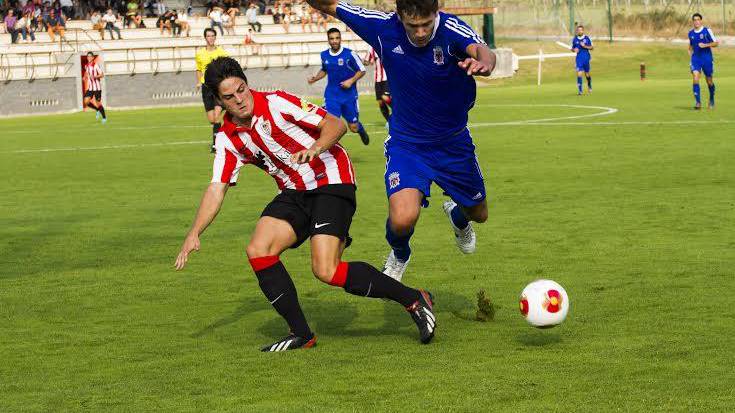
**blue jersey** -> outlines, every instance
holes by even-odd
[[[698,43],[711,43],[717,41],[712,31],[707,27],[701,27],[699,31],[693,30],[688,32],[689,43],[692,49],[692,60],[703,61],[712,61],[713,57],[712,48],[700,48]]]
[[[340,83],[353,77],[357,71],[365,71],[365,67],[357,54],[348,48],[341,47],[336,53],[329,49],[321,52],[322,70],[327,73],[327,85],[325,89],[325,99],[338,100],[336,101],[353,100],[357,95],[357,90],[356,83],[352,85],[348,90],[341,87]]]
[[[586,35],[582,36],[575,36],[572,41],[572,45],[571,50],[578,49],[576,59],[577,62],[590,62],[591,58],[590,50],[584,48],[580,45],[592,46],[592,40]]]
[[[471,44],[484,44],[483,40],[466,24],[455,16],[441,12],[438,13],[431,39],[425,47],[416,47],[411,43],[401,22],[396,14],[364,9],[341,1],[337,7],[336,16],[373,47],[383,63],[389,80],[393,105],[393,112],[389,122],[390,138],[408,142],[423,143],[442,141],[460,134],[467,128],[468,112],[474,105],[476,93],[475,80],[457,65],[467,57],[466,48]]]

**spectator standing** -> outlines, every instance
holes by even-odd
[[[255,3],[251,3],[248,8],[245,14],[248,23],[252,29],[257,32],[261,32],[263,26],[259,23],[257,18],[258,14],[258,7]]]
[[[12,8],[8,10],[7,14],[3,20],[7,31],[11,36],[11,43],[17,43],[18,37],[18,32],[16,29],[16,24],[18,20],[14,13],[14,11]]]
[[[58,14],[55,9],[51,8],[47,17],[45,23],[51,42],[55,42],[55,34],[59,33],[61,39],[65,40],[65,20],[62,15]]]
[[[106,14],[101,18],[105,23],[105,29],[109,31],[111,39],[114,39],[113,31],[117,33],[119,41],[121,38],[121,34],[120,30],[116,25],[118,18],[114,13],[111,8],[108,8]]]

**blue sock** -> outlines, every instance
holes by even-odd
[[[579,93],[583,93],[583,86],[582,77],[578,76],[577,79],[578,94]]]
[[[590,91],[592,88],[592,83],[591,76],[588,76],[587,78],[586,76],[588,88]]]
[[[469,222],[462,209],[458,204],[451,211],[450,215],[453,223],[457,228],[462,229],[466,228]]]
[[[709,100],[711,104],[714,104],[715,88],[714,82],[712,85],[708,85],[709,91]]]
[[[698,84],[693,84],[693,91],[696,101],[697,104],[701,104],[700,89],[700,85]]]
[[[411,254],[411,249],[409,243],[410,238],[413,234],[413,229],[409,234],[404,236],[400,236],[396,234],[391,230],[390,225],[390,221],[386,219],[386,239],[393,250],[395,255],[399,260],[404,261],[408,260]]]

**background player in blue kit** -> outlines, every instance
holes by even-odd
[[[715,104],[715,86],[713,81],[714,63],[712,48],[718,46],[718,42],[712,31],[707,27],[703,26],[701,14],[696,13],[692,16],[693,28],[688,34],[689,42],[689,53],[691,57],[690,68],[693,78],[693,91],[696,103],[694,108],[698,110],[701,109],[701,98],[699,80],[702,73],[705,75],[709,90],[709,108],[714,108]]]
[[[351,131],[358,134],[365,145],[369,144],[369,137],[359,120],[358,95],[356,85],[357,81],[365,75],[366,70],[360,57],[350,49],[341,47],[341,32],[336,28],[330,28],[327,33],[330,48],[321,53],[322,66],[320,71],[315,75],[308,78],[307,83],[311,84],[327,76],[327,85],[324,92],[325,102],[325,109],[331,114],[337,117],[342,117],[346,120]]]
[[[575,64],[577,75],[577,81],[578,95],[583,95],[583,85],[582,76],[584,75],[587,81],[588,91],[590,94],[592,91],[590,69],[591,56],[590,51],[594,48],[591,40],[588,36],[584,34],[584,27],[580,24],[576,30],[576,35],[573,39],[571,48],[577,55],[575,59]]]
[[[453,228],[458,246],[463,253],[474,253],[476,237],[469,221],[486,222],[488,214],[484,181],[474,150],[474,146],[467,125],[468,113],[475,103],[476,86],[472,75],[489,76],[495,65],[495,56],[480,37],[470,27],[455,16],[438,11],[438,0],[396,0],[396,14],[366,9],[338,0],[307,0],[311,6],[339,19],[375,49],[382,61],[391,83],[393,111],[389,121],[389,135],[385,144],[386,165],[385,182],[389,203],[389,217],[386,223],[386,238],[391,247],[384,269],[385,274],[401,279],[411,255],[409,242],[422,205],[427,205],[431,184],[436,182],[452,200],[445,202],[443,206]]]

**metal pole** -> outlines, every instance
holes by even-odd
[[[495,48],[494,23],[494,18],[493,14],[488,13],[483,15],[483,37],[489,48],[493,49]]]
[[[726,11],[725,4],[724,0],[721,0],[722,12],[722,19],[723,29],[722,34],[725,35],[726,35],[726,29],[727,25],[726,20]]]
[[[569,10],[569,27],[570,35],[574,35],[575,33],[575,22],[574,1],[576,0],[568,0]]]
[[[608,0],[607,2],[608,4],[608,8],[607,12],[608,16],[608,27],[609,41],[612,42],[613,40],[613,22],[612,13],[611,8],[612,10],[612,3],[611,5],[612,0]]]

